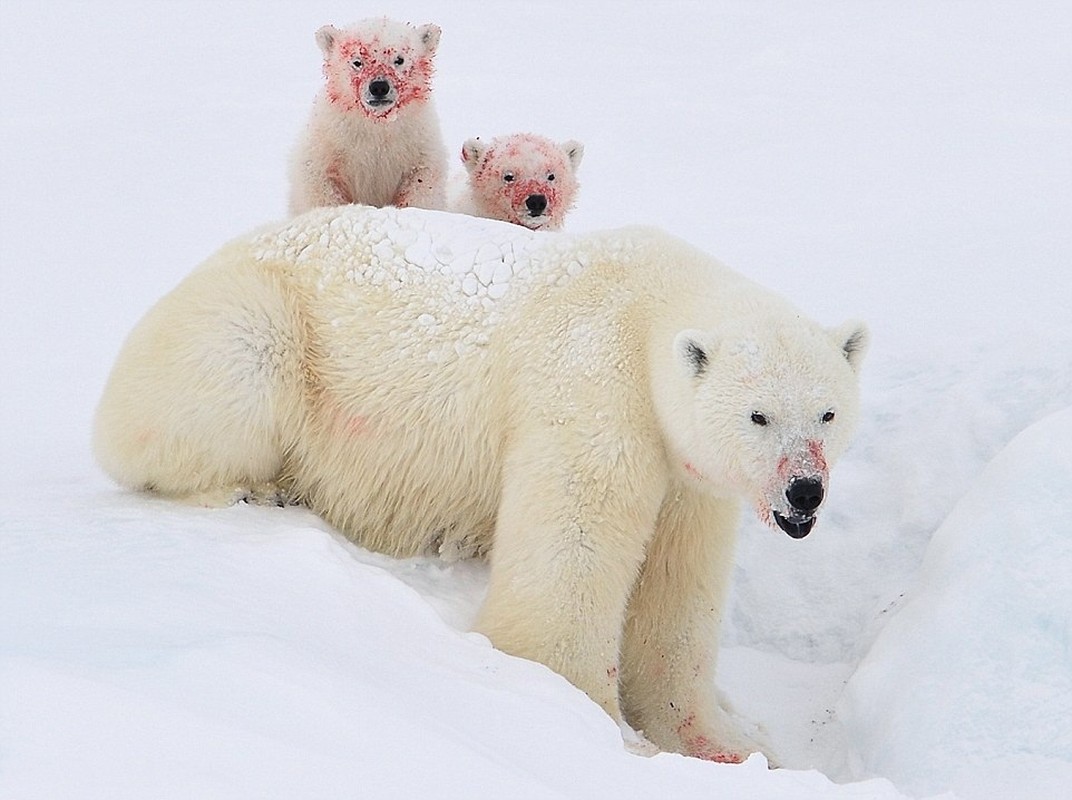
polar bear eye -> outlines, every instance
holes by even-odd
[[[502,177],[503,181],[509,183],[515,181],[515,175],[510,172],[505,172]]]
[[[405,59],[401,56],[397,56],[394,60],[394,64],[397,66],[401,66],[405,63]]]
[[[354,59],[351,63],[352,67],[359,70],[363,67],[363,62],[359,59]]]
[[[835,414],[832,410],[824,413],[821,417],[821,422],[826,423],[832,422],[835,418]]]
[[[547,181],[551,182],[555,180],[555,174],[550,172],[547,176]]]
[[[753,412],[751,415],[751,421],[755,424],[759,426],[764,426],[768,425],[769,420],[764,414],[757,412]]]

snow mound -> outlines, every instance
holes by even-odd
[[[1072,411],[1072,406],[1048,416],[1021,433],[991,462],[934,535],[915,584],[849,682],[839,710],[859,770],[889,777],[905,791],[922,793],[953,789],[964,799],[1061,797],[1072,784],[1072,601],[1067,582],[1072,570],[1072,525],[1067,498],[1072,467]]]
[[[664,752],[644,759],[600,707],[546,667],[493,650],[484,637],[451,628],[419,592],[387,571],[415,572],[424,561],[395,561],[355,547],[306,510],[237,506],[220,510],[195,509],[140,495],[75,487],[0,491],[7,513],[0,521],[0,767],[0,797],[27,800],[62,798],[386,798],[628,798],[729,796],[771,800],[902,799],[885,779],[840,786],[814,770],[770,770],[761,755],[742,765],[715,764]],[[461,565],[437,565],[436,572],[410,578],[426,592]],[[480,578],[463,568],[454,581],[479,586]]]

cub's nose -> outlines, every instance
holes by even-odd
[[[390,93],[390,83],[384,79],[377,79],[369,82],[369,93],[376,98],[384,98]]]
[[[533,216],[537,216],[543,213],[547,206],[547,199],[545,195],[541,194],[533,194],[526,198],[525,204],[529,211]]]
[[[790,482],[786,495],[789,504],[794,510],[808,514],[814,512],[822,502],[824,494],[822,482],[814,478],[796,478]]]

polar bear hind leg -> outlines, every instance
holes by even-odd
[[[226,505],[243,498],[280,503],[279,481],[301,381],[297,318],[270,272],[228,258],[226,249],[216,259],[195,272],[147,313],[129,336],[112,371],[97,412],[93,445],[100,465],[120,484],[200,505]]]

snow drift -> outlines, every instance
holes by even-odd
[[[1072,411],[1071,407],[1050,415],[1020,434],[991,462],[933,536],[914,584],[848,683],[840,711],[853,754],[866,772],[887,776],[909,791],[921,793],[953,788],[972,798],[1058,797],[1072,786],[1072,598],[1068,583],[1072,568],[1072,525],[1068,520],[1069,479],[1072,475]],[[1023,784],[1026,773],[1039,776],[1028,788]]]

